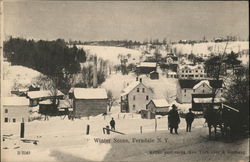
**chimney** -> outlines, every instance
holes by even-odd
[[[94,59],[93,73],[93,88],[97,88],[97,57],[95,54]]]
[[[142,78],[140,78],[140,82],[142,83]]]

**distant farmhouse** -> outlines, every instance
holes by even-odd
[[[24,121],[25,122],[29,121],[29,115],[30,117],[29,108],[29,100],[25,97],[3,97],[2,101],[3,109],[3,118],[4,122],[11,122],[15,123],[16,122],[20,122]]]
[[[226,100],[222,97],[216,97],[214,100],[214,101],[213,105],[212,104],[212,94],[192,94],[192,110],[195,111],[202,111],[202,112],[207,108],[212,107],[210,106],[216,106],[218,107]]]
[[[212,92],[212,88],[218,88],[219,90],[217,94],[216,95],[217,98],[221,98],[221,96],[223,92],[222,83],[223,83],[222,80],[217,81],[215,80],[191,80],[185,79],[183,80],[178,80],[177,87],[177,101],[180,103],[191,103],[192,101],[192,94],[211,94]]]
[[[206,75],[205,70],[203,65],[193,65],[195,66],[189,65],[179,65],[177,71],[179,79],[202,79],[206,78]]]
[[[82,117],[93,116],[105,113],[107,113],[107,109],[108,99],[106,90],[102,88],[74,88],[73,91],[73,112],[76,118],[77,117]]]
[[[153,95],[153,94],[152,90],[151,90],[142,83],[142,79],[140,77],[140,81],[137,81],[133,82],[126,87],[126,88],[122,90],[121,97],[121,112],[138,112],[141,110],[146,110],[146,106],[148,102],[152,99]]]
[[[156,62],[141,62],[138,66],[137,64],[136,71],[138,75],[143,74],[148,74],[153,71],[156,71],[157,67],[157,66]]]

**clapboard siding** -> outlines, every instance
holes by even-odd
[[[80,116],[82,117],[86,116],[97,115],[102,114],[107,112],[107,99],[75,99],[74,102],[74,111],[76,116]]]

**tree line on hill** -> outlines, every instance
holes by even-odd
[[[36,70],[49,77],[55,79],[58,83],[58,88],[61,89],[69,88],[68,83],[72,75],[77,73],[81,70],[80,63],[86,62],[86,54],[83,49],[79,49],[75,46],[69,48],[66,43],[63,39],[59,39],[51,41],[40,40],[38,41],[22,39],[23,38],[14,38],[10,37],[10,39],[4,42],[4,57],[7,58],[7,61],[11,62],[11,65],[19,65],[27,67]]]

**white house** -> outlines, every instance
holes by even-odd
[[[133,82],[126,87],[126,88],[122,90],[121,97],[121,112],[137,112],[141,110],[146,110],[146,106],[148,102],[152,99],[153,95],[153,94],[152,90],[151,90],[142,83],[142,79],[139,80],[141,81],[137,81]]]
[[[180,103],[191,103],[192,101],[192,94],[212,94],[212,89],[214,88],[218,88],[218,90],[216,94],[216,97],[220,98],[223,92],[222,84],[222,80],[217,81],[215,80],[192,80],[185,79],[181,80],[178,80],[177,87],[177,101]]]
[[[199,64],[200,65],[193,65],[195,66],[189,65],[179,65],[177,69],[177,74],[178,72],[179,79],[202,79],[206,78],[206,75],[205,70],[203,65]]]
[[[23,119],[25,123],[26,122],[27,122],[29,118],[30,113],[29,110],[29,99],[28,99],[25,97],[3,97],[2,100],[3,110],[2,114],[2,118],[4,123],[9,123],[22,122]]]

